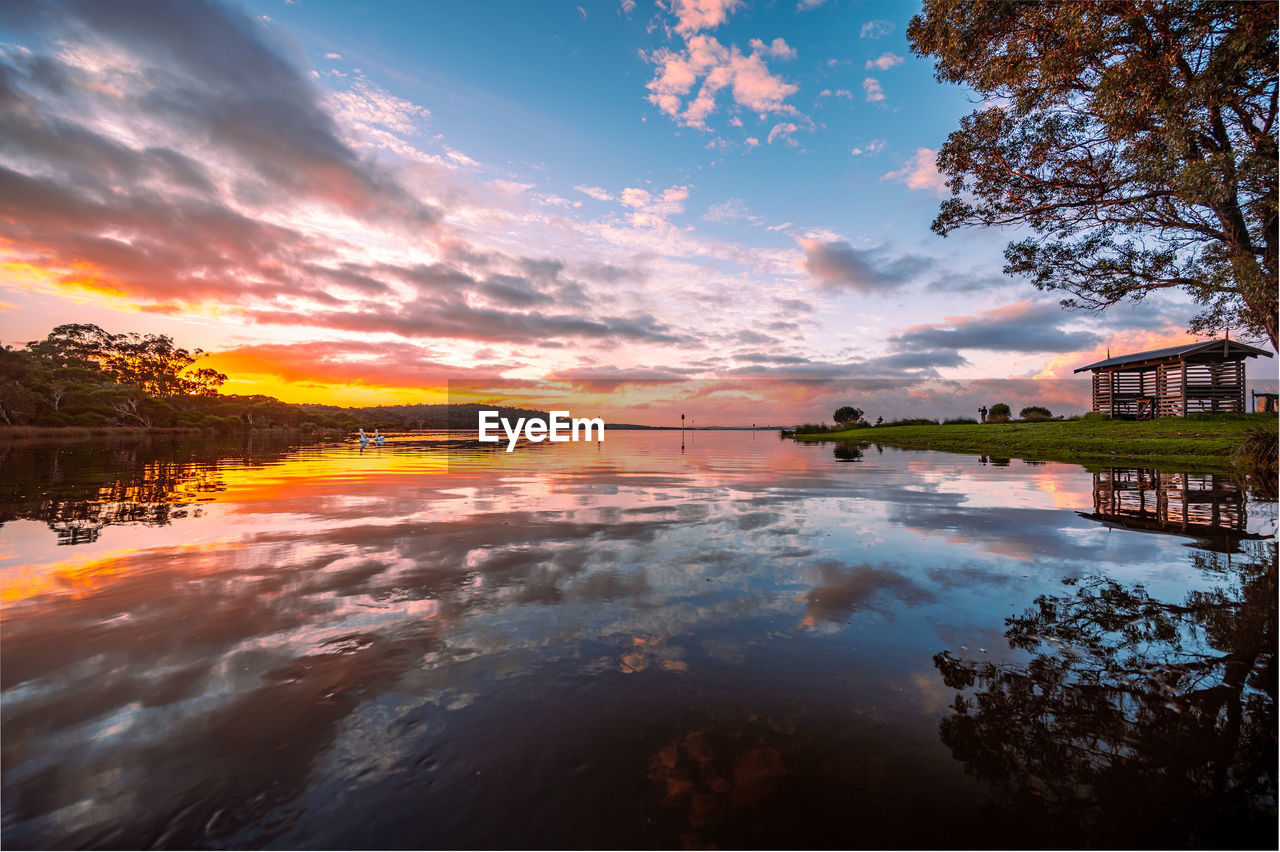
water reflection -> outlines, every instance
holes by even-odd
[[[108,524],[74,548],[61,547],[36,506],[56,485],[47,458],[5,457],[6,521],[0,528],[3,842],[16,846],[530,846],[744,846],[884,846],[1011,845],[1019,841],[983,815],[988,792],[936,737],[950,695],[932,661],[939,648],[971,649],[1006,667],[1019,661],[994,658],[1005,615],[1094,575],[1174,601],[1214,592],[1223,575],[1176,539],[1109,529],[1078,513],[1092,502],[1092,476],[1068,464],[992,466],[967,457],[883,450],[850,467],[823,447],[704,432],[682,449],[677,434],[611,434],[603,444],[498,454],[458,445],[445,456],[429,447],[308,447],[235,454],[213,446],[181,458],[185,478],[162,474],[175,457],[141,453],[108,478],[77,472],[87,503],[116,487],[160,505],[200,499],[201,514],[170,525]]]
[[[75,545],[96,542],[103,527],[120,524],[164,525],[199,512],[198,504],[212,501],[216,493],[225,489],[223,467],[234,464],[259,464],[277,460],[297,445],[287,439],[252,436],[233,441],[201,439],[141,438],[99,443],[0,443],[0,522],[26,518],[45,522],[56,534],[59,545]]]
[[[1131,529],[1178,534],[1200,539],[1202,545],[1213,549],[1236,548],[1239,540],[1263,537],[1248,531],[1247,501],[1245,492],[1231,476],[1217,473],[1164,472],[1151,469],[1112,468],[1093,472],[1093,513],[1082,516]]]
[[[833,456],[837,461],[848,462],[860,461],[863,455],[861,447],[855,444],[849,443],[836,443],[833,450]]]
[[[1196,564],[1213,582],[1174,600],[1154,596],[1143,586],[1095,576],[1067,583],[1067,593],[1040,596],[1025,614],[1007,619],[1009,647],[1030,655],[1018,661],[994,662],[943,652],[933,660],[948,686],[961,691],[941,727],[941,738],[968,770],[1000,790],[1002,803],[1016,819],[1016,845],[1082,844],[1118,848],[1205,845],[1227,848],[1274,846],[1276,839],[1276,544],[1250,541],[1244,559],[1197,553]]]

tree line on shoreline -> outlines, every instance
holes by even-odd
[[[53,329],[45,339],[31,342],[21,349],[0,346],[0,426],[78,427],[197,428],[229,433],[249,429],[287,428],[313,432],[349,432],[361,427],[387,430],[474,428],[478,408],[497,409],[506,417],[546,416],[543,412],[500,406],[438,404],[392,405],[359,408],[303,403],[287,403],[265,395],[236,395],[219,393],[228,376],[210,368],[197,366],[204,352],[178,347],[169,335],[112,334],[93,324],[64,324]]]
[[[833,413],[835,424],[813,423],[798,425],[795,430],[795,434],[815,434],[839,432],[865,428],[901,426],[942,425],[979,425],[979,420],[966,417],[959,417],[943,419],[917,418],[905,418],[886,422],[879,416],[873,424],[867,420],[862,409],[852,406],[842,406]],[[1021,422],[1037,423],[1053,420],[1080,420],[1081,416],[1055,417],[1047,407],[1037,405],[1023,407],[1019,413]],[[1014,423],[1010,406],[1004,403],[994,403],[989,409],[983,408],[983,423]],[[1092,419],[1090,415],[1084,415],[1084,419]]]

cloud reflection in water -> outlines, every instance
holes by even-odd
[[[1090,474],[1068,465],[990,467],[962,457],[888,451],[845,465],[828,451],[746,433],[700,434],[696,451],[682,454],[671,433],[611,433],[604,446],[494,456],[419,450],[359,455],[346,448],[271,449],[255,460],[193,465],[193,474],[221,483],[201,515],[161,526],[123,519],[44,563],[4,557],[3,690],[4,840],[11,845],[479,845],[518,844],[540,825],[548,842],[615,844],[622,835],[655,845],[749,842],[751,819],[789,826],[800,845],[847,844],[826,798],[799,806],[793,792],[814,782],[872,802],[885,777],[957,820],[971,819],[978,790],[936,739],[940,684],[929,662],[940,649],[967,646],[995,655],[1003,619],[1067,578],[1104,568],[1121,579],[1187,587],[1197,577],[1180,542],[1108,529],[1076,513],[1091,506]],[[5,535],[27,543],[45,519],[20,492],[5,505]],[[884,802],[860,812],[871,839],[890,829]],[[589,805],[597,816],[564,826],[546,816]],[[503,801],[505,819],[483,818],[481,802]],[[17,490],[40,487],[39,465]]]

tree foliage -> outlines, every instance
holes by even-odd
[[[859,422],[863,416],[863,410],[859,408],[851,406],[842,406],[835,411],[833,415],[834,421],[839,424],[850,424]]]
[[[44,340],[28,343],[27,350],[37,362],[63,381],[55,384],[82,382],[95,378],[134,388],[151,397],[169,398],[187,395],[211,396],[228,377],[207,367],[188,371],[205,354],[199,349],[192,351],[178,347],[168,335],[111,334],[93,324],[65,324],[55,327]]]
[[[1230,324],[1277,343],[1277,3],[1136,2],[970,2],[966,0],[927,0],[906,33],[916,53],[936,57],[938,80],[969,85],[986,101],[947,139],[936,160],[952,191],[932,226],[942,236],[961,226],[1028,226],[1035,235],[1007,246],[1005,273],[1028,276],[1039,289],[1067,290],[1066,306],[1098,309],[1173,287],[1189,293],[1204,309],[1191,321],[1192,331],[1205,332]]]
[[[195,366],[204,353],[179,347],[168,335],[113,334],[93,324],[64,324],[53,329],[44,339],[30,342],[24,349],[0,349],[0,425],[130,425],[143,427],[185,425],[216,426],[221,421],[235,422],[224,413],[201,410],[196,401],[220,399],[218,389],[228,378],[214,369]]]

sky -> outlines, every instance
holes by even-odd
[[[1002,275],[1002,249],[1018,232],[972,230],[940,238],[928,229],[947,190],[933,156],[963,115],[983,106],[971,90],[935,82],[931,60],[912,55],[904,34],[918,3],[704,0],[473,3],[145,0],[101,2],[4,3],[0,31],[0,342],[18,347],[65,322],[93,322],[109,330],[167,334],[231,377],[223,392],[352,405],[498,397],[534,403],[554,397],[585,407],[631,407],[639,422],[668,423],[677,407],[700,413],[705,424],[829,419],[832,404],[853,403],[881,416],[971,416],[982,403],[1047,404],[1059,414],[1087,410],[1087,393],[1070,371],[1103,356],[1182,343],[1195,306],[1175,293],[1097,314],[1062,311],[1058,295]],[[1274,364],[1254,362],[1250,376],[1275,378]]]

